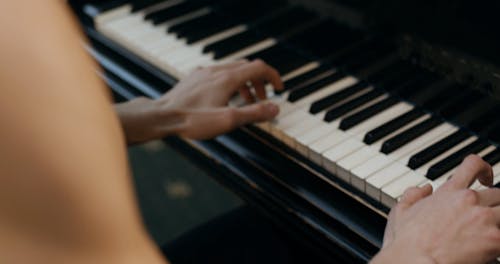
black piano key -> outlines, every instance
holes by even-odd
[[[269,48],[250,55],[246,57],[249,60],[261,59],[278,70],[279,73],[283,75],[292,71],[312,61],[293,50],[280,45],[276,45]]]
[[[379,127],[376,128],[368,132],[365,136],[363,142],[370,145],[387,136],[399,129],[423,116],[424,116],[424,112],[418,109],[413,109],[392,120],[387,122]]]
[[[431,166],[427,172],[426,177],[431,180],[435,180],[444,174],[460,164],[468,155],[472,154],[476,154],[489,146],[489,142],[479,139],[478,139],[460,150],[441,161]]]
[[[281,9],[285,5],[287,4],[286,1],[276,0],[269,1],[267,0],[240,1],[228,0],[230,1],[223,1],[222,3],[218,3],[217,12],[224,15],[229,16],[233,19],[237,19],[241,23],[252,24],[259,21],[268,14],[273,13],[277,10]]]
[[[292,36],[288,39],[289,42],[298,47],[311,53],[319,58],[323,58],[327,56],[331,56],[361,41],[365,36],[358,31],[351,29],[332,20],[326,20],[321,23],[307,30]]]
[[[213,23],[220,19],[218,14],[212,12],[207,14],[206,14],[196,18],[169,27],[167,31],[170,33],[175,33],[182,37],[186,34],[191,30],[203,30],[205,25],[205,24],[210,26],[212,22]]]
[[[460,130],[439,141],[425,149],[419,152],[412,156],[409,160],[408,167],[415,170],[430,161],[452,148],[469,137],[470,137],[470,134],[464,130]]]
[[[185,37],[189,43],[195,42],[240,24],[246,23],[250,23],[261,20],[261,18],[272,12],[272,8],[278,8],[282,3],[282,1],[246,1],[242,2],[234,1],[227,1],[212,8],[216,9],[211,14],[197,18],[185,23],[177,29],[173,28],[171,32],[176,32],[180,38]]]
[[[204,52],[215,52],[215,59],[220,59],[245,48],[271,37],[279,38],[280,34],[284,34],[289,30],[291,30],[304,23],[305,21],[300,20],[301,16],[312,16],[312,13],[300,7],[294,7],[264,15],[260,13],[261,18],[251,22],[249,26],[249,30],[223,40],[211,44],[204,48]],[[280,24],[287,24],[287,27],[283,29],[274,35],[265,31]],[[302,17],[304,19],[308,19],[303,17]]]
[[[343,69],[344,69],[348,72],[355,73],[353,74],[363,71],[367,71],[366,69],[373,65],[377,64],[377,62],[381,61],[395,51],[390,47],[386,46],[378,48],[374,47],[370,49],[365,53],[361,56],[356,58],[351,59],[348,64],[338,65]],[[398,69],[402,71],[402,68]]]
[[[419,137],[423,134],[442,124],[443,122],[440,118],[432,117],[420,123],[389,139],[383,143],[380,151],[385,154],[389,154],[405,145],[415,139]]]
[[[206,46],[202,52],[207,53],[213,52],[216,60],[223,58],[229,55],[245,48],[251,45],[259,42],[265,40],[266,36],[264,35],[259,35],[253,31],[249,30],[225,39],[218,42],[213,43]]]
[[[306,83],[311,83],[311,81],[316,79],[316,80],[320,79],[324,76],[332,75],[337,71],[329,65],[322,65],[318,67],[305,73],[295,77],[289,80],[285,81],[283,91],[279,91],[276,93],[281,93],[285,91],[293,90],[300,86],[305,84]]]
[[[318,100],[311,105],[310,112],[314,114],[318,113],[351,96],[367,88],[368,88],[369,84],[365,81],[361,81],[342,90],[327,96]],[[368,76],[365,78],[371,80],[372,85],[373,84],[384,86],[383,82],[389,80],[393,81],[393,80],[397,79],[397,76],[401,75],[399,71],[402,67],[399,63],[395,63],[387,66],[383,69]],[[368,63],[363,66],[370,67],[370,64]],[[346,65],[350,65],[347,62]]]
[[[367,120],[372,117],[393,106],[400,101],[393,97],[389,97],[381,101],[358,112],[351,115],[342,120],[338,128],[342,130],[347,130]]]
[[[270,63],[272,65],[276,67],[276,68],[282,75],[286,75],[286,74],[298,69],[303,66],[313,61],[312,59],[295,52],[292,52],[280,57],[277,57],[275,61]]]
[[[146,8],[153,5],[157,4],[161,2],[166,2],[162,0],[133,0],[132,2],[131,0],[132,6],[132,12],[136,12]]]
[[[199,0],[197,1],[188,1],[180,3],[176,5],[149,13],[145,17],[146,20],[150,20],[154,25],[157,25],[173,19],[182,16],[200,9],[206,7],[210,0]]]
[[[346,75],[340,72],[335,72],[335,73],[319,80],[311,84],[294,90],[289,94],[288,101],[293,103],[325,87],[330,84],[335,82],[338,81],[346,76]]]
[[[228,21],[224,21],[224,18],[220,18],[209,23],[200,28],[196,28],[193,32],[193,30],[187,32],[183,32],[177,35],[181,38],[185,38],[187,43],[190,44],[194,43],[231,28],[238,24]]]
[[[316,101],[311,105],[309,112],[312,114],[316,114],[334,105],[363,90],[368,88],[369,84],[365,81],[361,81],[337,92],[327,96],[326,97]]]
[[[362,106],[367,103],[375,99],[383,94],[383,92],[376,89],[374,89],[353,99],[332,108],[327,112],[324,118],[325,122],[331,122],[357,108]]]
[[[331,76],[335,75],[337,72],[335,69],[331,68],[327,69],[329,70],[324,71],[318,70],[317,72],[315,71],[310,74],[308,74],[304,77],[305,78],[297,77],[299,79],[294,79],[290,80],[290,83],[285,83],[285,85],[288,85],[288,90],[293,91],[304,88],[324,79]]]
[[[484,161],[488,163],[492,166],[500,162],[500,148],[496,148],[494,151],[486,155],[483,159]]]
[[[276,16],[269,19],[261,22],[253,26],[253,30],[254,29],[263,34],[270,36],[279,37],[285,35],[292,30],[297,27],[305,24],[312,21],[317,18],[317,15],[313,12],[299,6],[295,6],[282,13],[277,14]]]

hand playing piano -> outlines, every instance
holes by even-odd
[[[280,110],[276,105],[264,101],[255,103],[256,99],[261,100],[266,100],[265,84],[271,83],[275,89],[283,89],[283,84],[277,71],[260,60],[250,62],[246,61],[240,61],[224,65],[201,68],[182,80],[170,91],[158,100],[152,100],[144,98],[140,98],[124,104],[118,105],[116,108],[129,143],[137,143],[162,138],[166,136],[175,135],[193,139],[208,139],[230,131],[238,127],[249,123],[267,121],[275,117]],[[250,104],[240,107],[227,106],[234,93],[238,93]]]
[[[383,249],[372,263],[468,263],[485,263],[494,259],[500,255],[500,189],[492,188],[477,192],[467,188],[477,179],[485,185],[491,185],[493,177],[491,167],[478,156],[469,156],[461,165],[450,180],[432,194],[432,187],[428,185],[420,188],[414,188],[407,190],[400,202],[391,212],[386,230]]]

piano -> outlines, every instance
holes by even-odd
[[[120,101],[142,96],[157,98],[196,68],[243,59],[262,59],[277,69],[285,82],[285,92],[270,93],[270,100],[281,106],[281,113],[274,121],[247,126],[212,140],[194,141],[177,138],[165,139],[169,144],[209,171],[211,175],[298,238],[324,258],[342,259],[349,263],[365,263],[381,248],[383,232],[388,212],[407,188],[429,183],[438,188],[468,154],[477,153],[493,166],[495,174],[494,183],[500,186],[500,101],[500,39],[491,27],[500,4],[486,1],[475,2],[463,1],[323,0],[300,1],[296,0],[108,0],[104,1],[74,0],[69,3],[78,16],[89,39],[88,51],[103,67],[98,71]],[[478,182],[470,188],[482,189]]]

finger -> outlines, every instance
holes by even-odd
[[[493,210],[494,217],[496,221],[497,226],[500,227],[500,206],[494,206],[496,207],[492,207],[492,212]]]
[[[250,91],[248,87],[241,87],[239,90],[240,96],[243,97],[246,103],[250,104],[255,102],[255,98],[254,97]]]
[[[264,82],[260,81],[255,81],[252,83],[256,95],[258,99],[263,100],[265,100],[267,97],[267,95]]]
[[[262,82],[263,80],[273,85],[274,89],[279,90],[283,90],[283,83],[279,74],[277,70],[273,68],[261,60],[256,60],[249,63],[240,66],[233,71],[235,71],[236,81],[242,84],[246,83],[247,81],[258,82],[258,81]]]
[[[500,204],[500,189],[496,188],[490,188],[478,192],[479,204],[483,206],[488,206],[490,207],[495,206],[499,206]]]
[[[411,206],[422,199],[432,194],[433,190],[431,185],[427,184],[422,187],[413,187],[406,190],[402,197],[400,201],[400,204],[404,206],[409,207]]]
[[[451,190],[468,188],[477,178],[480,182],[486,185],[491,186],[493,182],[493,174],[491,166],[487,163],[480,157],[476,155],[471,155],[466,158],[458,168],[454,174],[440,189],[447,190]]]
[[[259,122],[269,121],[275,117],[279,114],[279,107],[274,104],[266,102],[267,103],[261,103],[244,106],[239,108],[235,108],[233,111],[233,115],[232,120],[234,121],[233,124],[236,127],[252,123]]]

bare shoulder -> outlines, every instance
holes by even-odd
[[[0,221],[0,232],[9,231],[9,236],[0,236],[1,254],[19,260],[12,263],[29,263],[34,261],[18,258],[30,256],[29,251],[45,253],[61,259],[69,252],[57,250],[71,245],[77,256],[96,254],[102,256],[124,257],[124,255],[143,255],[148,259],[159,259],[142,227],[130,183],[124,138],[103,83],[96,76],[97,67],[84,50],[84,41],[77,25],[63,1],[46,1],[12,0],[0,2],[0,127]],[[124,248],[131,249],[127,241],[137,243],[139,252],[125,253]],[[15,239],[18,243],[15,248],[25,248],[24,254],[17,254],[9,247]]]

